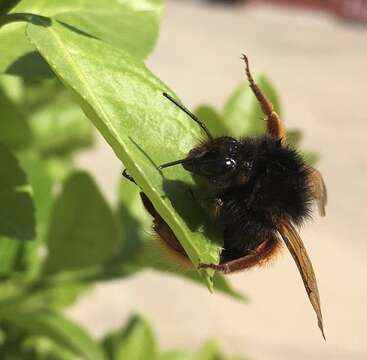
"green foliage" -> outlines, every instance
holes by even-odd
[[[114,360],[124,359],[135,360],[155,359],[157,356],[157,351],[153,333],[146,321],[138,316],[133,316],[129,321],[125,328],[110,335],[105,339],[103,343],[109,358],[107,359]]]
[[[161,95],[168,89],[145,68],[144,64],[124,51],[114,48],[107,44],[79,34],[56,22],[48,25],[40,25],[29,24],[27,34],[38,50],[46,59],[65,85],[74,93],[76,99],[85,112],[109,143],[142,189],[154,203],[160,213],[175,232],[194,264],[202,263],[218,263],[220,250],[219,238],[213,226],[209,224],[203,212],[194,201],[188,201],[188,188],[192,181],[191,176],[182,169],[169,170],[162,173],[158,171],[157,165],[174,159],[181,158],[196,144],[200,136],[199,130],[195,123],[188,122],[184,114],[176,108]],[[210,287],[213,271],[202,271]],[[98,70],[103,66],[103,74]]]
[[[77,354],[88,360],[102,360],[106,359],[104,352],[94,339],[93,340],[87,332],[82,328],[59,313],[54,311],[43,309],[36,311],[23,310],[21,307],[17,307],[15,313],[10,311],[0,317],[3,321],[23,330],[32,332],[32,334],[45,336],[54,341],[75,354]]]
[[[64,187],[62,192],[56,201],[51,217],[47,237],[48,255],[45,262],[44,269],[45,273],[55,273],[59,271],[79,269],[104,263],[113,255],[117,247],[118,235],[117,227],[111,210],[94,182],[87,173],[73,173],[64,183]]]
[[[19,165],[17,160],[7,147],[0,145],[0,161],[2,172],[0,179],[0,236],[21,240],[32,240],[35,236],[35,226],[34,207],[28,182],[25,174]]]
[[[234,358],[225,357],[219,350],[218,345],[215,341],[211,340],[202,346],[196,354],[192,354],[187,352],[174,351],[166,352],[160,352],[156,343],[153,332],[148,323],[141,316],[133,315],[124,328],[109,335],[104,339],[103,344],[108,356],[108,360],[122,360],[126,359],[133,360],[216,360],[229,360]],[[242,357],[237,357],[236,360],[247,360]]]
[[[263,119],[264,117],[258,102],[249,86],[247,82],[243,82],[237,87],[228,99],[224,107],[223,116],[228,133],[237,138],[245,135],[256,135],[264,133],[265,128]],[[264,75],[255,77],[258,85],[267,96],[273,104],[276,112],[281,116],[281,109],[276,91]]]
[[[217,290],[245,303],[246,298],[234,290],[224,278],[211,270],[197,271],[195,266],[200,262],[218,263],[222,240],[219,232],[187,191],[194,185],[191,175],[179,167],[159,172],[157,165],[181,158],[203,137],[197,125],[162,96],[162,91],[173,92],[146,68],[143,61],[152,50],[158,34],[162,5],[161,0],[109,0],[95,2],[92,8],[90,0],[22,0],[0,1],[0,125],[0,359],[52,359],[207,360],[225,360],[216,343],[209,340],[196,354],[180,351],[160,352],[150,327],[141,316],[133,316],[125,327],[110,334],[100,344],[77,324],[63,315],[62,310],[72,304],[96,282],[123,278],[147,269],[173,274]],[[200,106],[196,112],[215,136],[229,134],[236,136],[262,133],[264,127],[261,110],[247,84],[243,82],[230,96],[221,113],[207,105]],[[118,192],[118,204],[114,208],[106,201],[97,184],[90,175],[77,169],[74,160],[76,153],[93,146],[93,126],[102,134],[138,185],[122,180]],[[163,252],[159,244],[151,235],[151,217],[141,205],[140,190],[147,195],[157,210],[173,230],[194,264],[189,268],[180,266]],[[256,79],[280,112],[280,106],[276,91],[263,75]],[[287,132],[289,142],[298,148],[303,134],[295,128]],[[307,161],[312,162],[318,157],[315,153],[302,151]]]
[[[23,0],[13,9],[7,18],[0,19],[0,28],[3,23],[4,28],[0,32],[0,71],[30,78],[44,78],[53,76],[46,62],[35,52],[33,47],[27,40],[24,33],[26,26],[26,21],[37,21],[37,16],[16,16],[16,14],[32,14],[45,16],[59,21],[73,31],[93,37],[107,42],[118,48],[122,48],[139,58],[145,58],[151,51],[155,43],[159,27],[159,20],[162,8],[161,0],[138,0],[130,1],[107,0],[94,2],[92,6],[89,0],[69,0],[59,1]],[[21,21],[15,23],[7,24],[11,21]],[[18,46],[13,46],[14,42]]]

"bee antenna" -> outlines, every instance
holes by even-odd
[[[179,160],[163,164],[158,167],[159,170],[169,167],[184,163],[187,160],[185,159],[181,159],[183,160]]]
[[[213,140],[213,136],[210,133],[207,127],[191,112],[185,107],[181,104],[179,103],[172,97],[168,94],[164,92],[163,95],[164,96],[173,103],[179,108],[187,114],[187,115],[191,117],[191,119],[195,121],[201,128],[206,134],[209,139],[209,140]]]

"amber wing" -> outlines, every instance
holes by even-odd
[[[318,325],[325,340],[325,338],[319,293],[316,279],[312,264],[301,239],[298,233],[292,224],[284,221],[280,225],[278,230],[293,258],[299,270],[310,301],[316,313],[318,321]]]

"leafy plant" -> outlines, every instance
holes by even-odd
[[[197,126],[162,96],[162,91],[173,92],[147,69],[143,61],[152,50],[158,34],[162,5],[160,0],[111,0],[95,2],[92,11],[90,1],[84,0],[70,1],[6,0],[0,2],[0,166],[0,353],[2,359],[95,359],[212,360],[224,359],[213,342],[209,342],[196,354],[181,352],[162,353],[158,350],[151,329],[141,317],[133,317],[125,329],[113,333],[99,343],[77,324],[64,316],[61,309],[71,304],[95,282],[127,277],[145,269],[169,272],[215,289],[243,302],[247,299],[237,292],[219,275],[210,270],[182,269],[166,257],[149,234],[152,218],[143,210],[138,191],[145,192],[158,211],[173,230],[194,264],[220,261],[221,235],[208,220],[203,211],[187,194],[187,190],[194,185],[190,175],[182,169],[168,170],[163,174],[156,168],[159,164],[182,157],[200,140],[201,134]],[[86,172],[79,171],[73,162],[76,152],[93,147],[93,126],[101,133],[138,184],[122,180],[118,192],[118,205],[114,208],[107,202],[94,179]],[[230,96],[221,113],[206,104],[199,107],[197,113],[215,135],[229,133],[235,136],[260,133],[264,128],[260,110],[247,85],[243,82]],[[256,79],[280,111],[276,92],[264,75]],[[302,137],[299,130],[289,130],[288,138],[297,147]],[[310,159],[316,156],[312,153],[304,153]]]

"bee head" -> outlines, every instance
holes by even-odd
[[[191,150],[186,158],[182,163],[184,169],[196,175],[213,187],[220,189],[232,187],[245,182],[249,177],[249,173],[251,170],[251,163],[241,160],[239,149],[239,142],[231,137],[223,136],[207,142]]]

